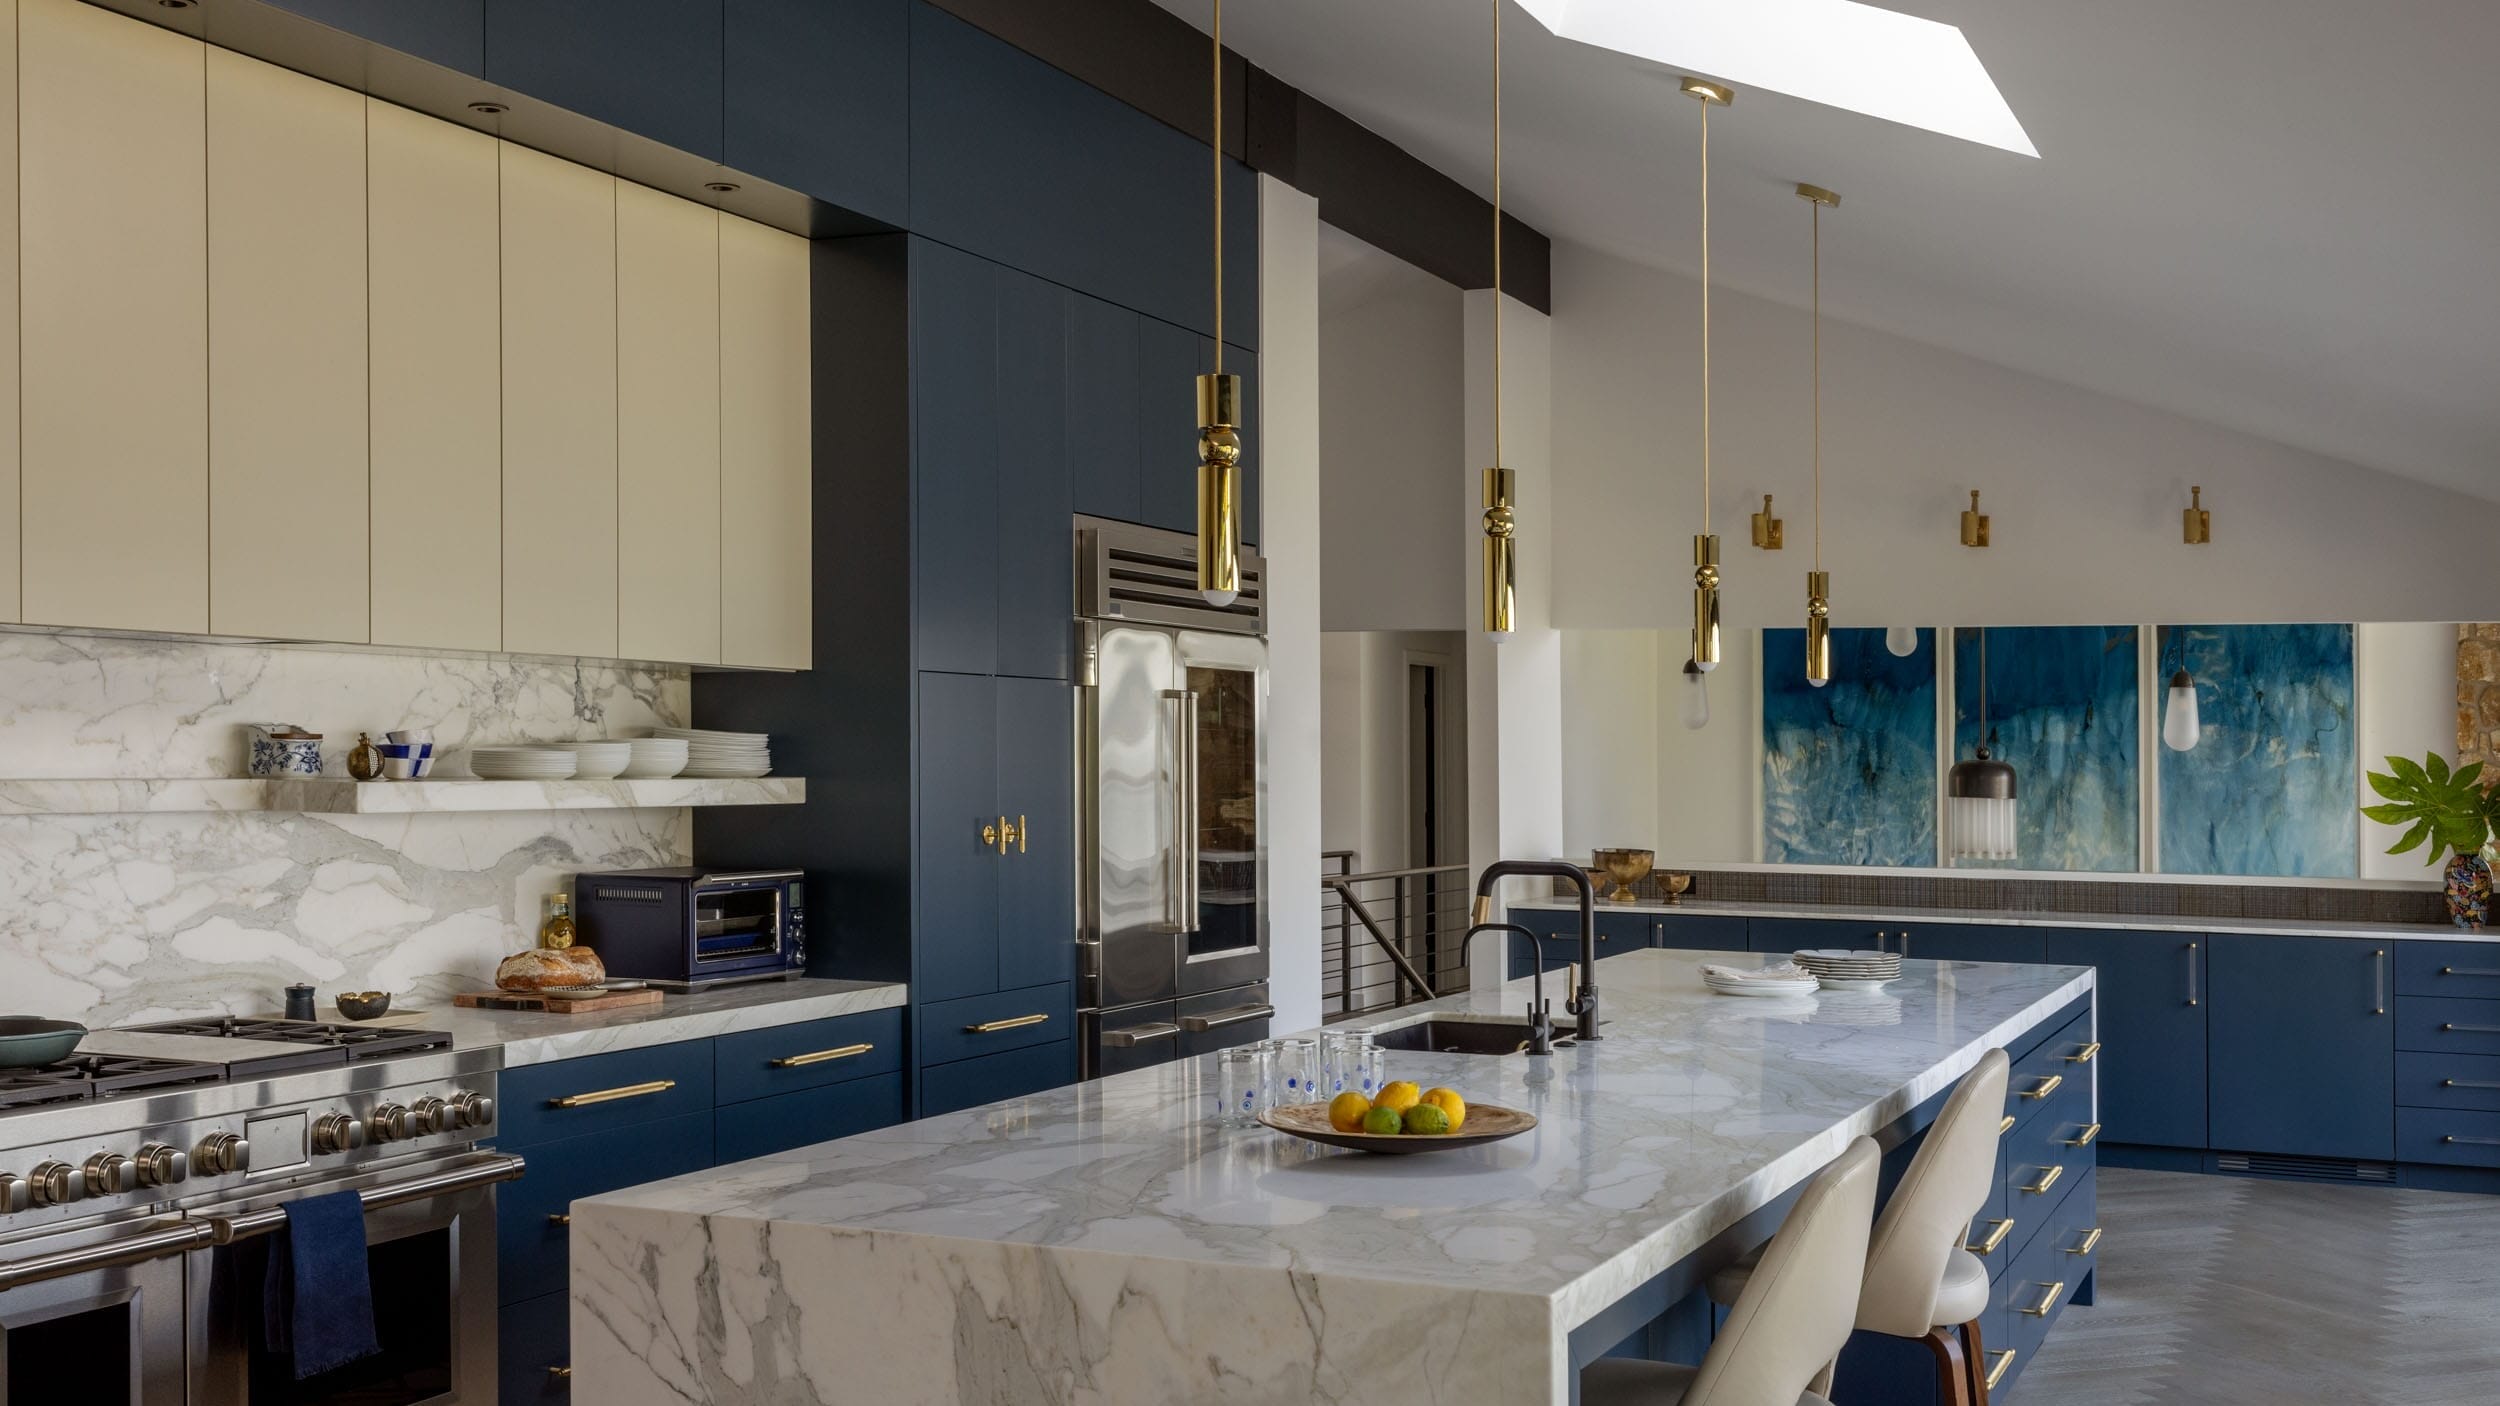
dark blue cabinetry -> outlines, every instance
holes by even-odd
[[[1810,949],[1876,950],[1887,945],[1892,927],[1864,920],[1838,919],[1753,918],[1748,920],[1748,944],[1751,951],[1781,953]],[[1886,943],[1878,943],[1878,930],[1888,935]]]
[[[725,164],[897,227],[907,216],[908,0],[726,0],[722,15],[722,144]]]
[[[1653,925],[1652,945],[1656,947],[1689,950],[1739,952],[1750,950],[1746,919],[1725,916],[1695,914],[1689,915],[1658,916]]]
[[[2052,964],[2093,966],[2096,970],[2096,998],[2107,1040],[2098,1058],[2105,1141],[2198,1149],[2208,1145],[2206,940],[2201,934],[2091,929],[2046,929],[2046,960]]]
[[[2040,964],[2046,960],[2047,930],[2025,925],[1913,923],[1878,930],[1884,935],[1881,945],[1910,959]]]
[[[486,76],[490,81],[716,162],[723,159],[723,0],[502,0],[486,7]]]
[[[915,1002],[932,1002],[1073,978],[1072,694],[1067,684],[926,672],[920,678]]]
[[[2392,976],[2386,947],[2366,940],[2220,934],[2210,937],[2210,1010],[2211,1146],[2228,1151],[2384,1160],[2394,1156],[2393,1090],[2395,1055]]]

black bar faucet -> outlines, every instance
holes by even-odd
[[[1577,1018],[1577,1040],[1599,1040],[1599,998],[1594,969],[1597,958],[1594,919],[1594,889],[1586,871],[1577,865],[1559,861],[1503,860],[1487,866],[1480,875],[1475,892],[1474,922],[1481,925],[1490,921],[1493,887],[1502,879],[1516,875],[1538,875],[1566,879],[1575,884],[1579,895],[1581,956],[1578,990],[1566,1000],[1565,1011]]]
[[[1531,1056],[1551,1056],[1553,1052],[1550,1009],[1542,988],[1543,961],[1541,945],[1529,928],[1513,923],[1478,922],[1469,928],[1462,939],[1461,962],[1465,963],[1474,937],[1482,932],[1493,931],[1502,933],[1527,939],[1531,958],[1532,996],[1526,1053]]]

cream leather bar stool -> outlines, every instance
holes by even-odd
[[[1808,1186],[1771,1242],[1699,1367],[1605,1358],[1582,1371],[1581,1406],[1828,1406],[1831,1368],[1857,1316],[1880,1163],[1880,1152],[1871,1138],[1859,1137]]]
[[[1986,1406],[1985,1354],[1977,1321],[1989,1305],[1991,1286],[1984,1262],[1962,1246],[1972,1219],[1985,1204],[1996,1173],[1998,1141],[2010,1064],[2003,1050],[1990,1050],[1954,1089],[1873,1228],[1855,1325],[1858,1329],[1927,1343],[1937,1363],[1939,1400],[1950,1406]],[[1712,1276],[1707,1288],[1714,1302],[1738,1304],[1755,1267],[1739,1264]]]

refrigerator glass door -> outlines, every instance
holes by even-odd
[[[1267,978],[1263,864],[1265,657],[1261,641],[1239,636],[1187,631],[1180,634],[1182,743],[1180,802],[1189,817],[1185,836],[1181,992],[1204,992]]]
[[[1109,626],[1099,632],[1089,775],[1082,776],[1094,849],[1087,939],[1096,943],[1093,1001],[1105,1009],[1176,994],[1179,934],[1183,928],[1178,861],[1180,764],[1185,752],[1180,736],[1182,668],[1177,637],[1167,630]]]

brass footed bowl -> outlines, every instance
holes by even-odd
[[[1618,885],[1608,897],[1614,903],[1630,903],[1636,901],[1638,896],[1631,886],[1650,874],[1654,863],[1654,852],[1647,849],[1613,848],[1595,851],[1595,863]]]
[[[1659,886],[1664,894],[1664,901],[1669,904],[1674,904],[1680,901],[1681,896],[1692,888],[1693,876],[1689,874],[1664,874],[1659,876]]]

